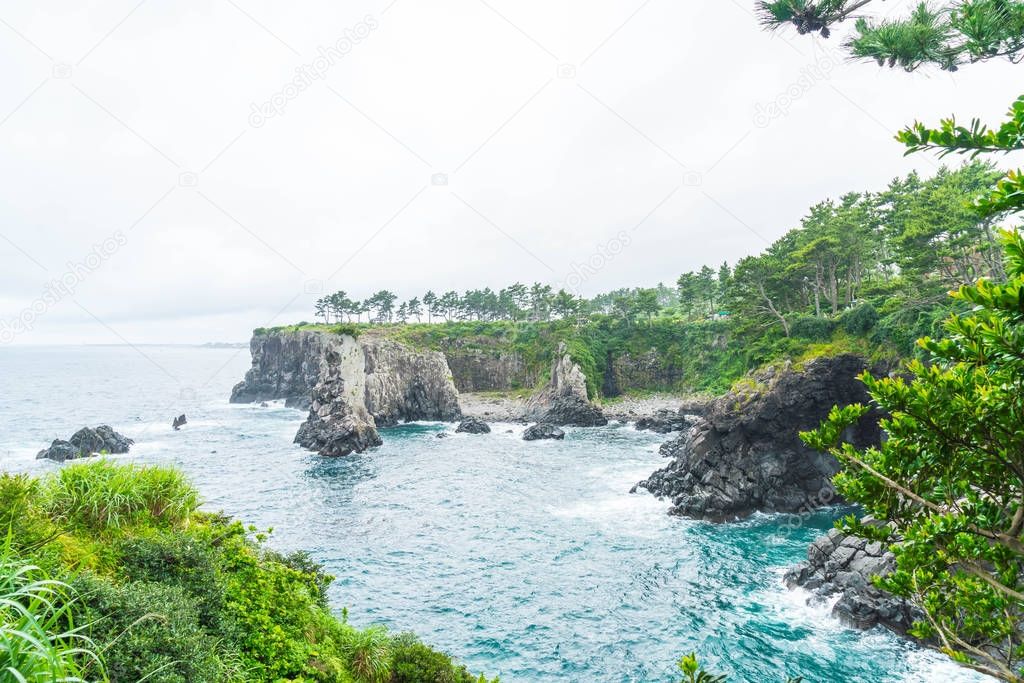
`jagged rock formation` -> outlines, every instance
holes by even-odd
[[[865,360],[853,354],[810,360],[802,371],[788,366],[770,369],[755,377],[755,386],[728,393],[710,403],[703,418],[661,449],[674,460],[638,485],[658,496],[672,498],[671,514],[718,520],[742,517],[758,510],[788,512],[811,509],[838,501],[830,482],[840,465],[831,455],[814,451],[800,442],[797,432],[815,427],[826,417],[831,407],[869,400],[856,375],[866,367]],[[844,436],[858,447],[879,443],[878,415],[867,415]]]
[[[526,405],[525,420],[558,425],[565,425],[586,427],[604,425],[608,422],[599,408],[589,401],[587,392],[586,377],[578,365],[572,360],[564,343],[559,346],[552,368],[550,382],[545,388],[530,398]]]
[[[286,398],[286,405],[309,407],[309,415],[295,437],[296,443],[325,455],[339,456],[361,451],[382,443],[376,428],[414,420],[453,420],[461,417],[457,393],[444,356],[438,352],[416,351],[396,342],[370,334],[358,338],[319,331],[269,332],[254,336],[251,345],[253,363],[244,380],[233,389],[231,400],[235,402]]]
[[[83,428],[74,433],[68,440],[55,439],[49,448],[41,450],[37,455],[36,459],[51,459],[59,462],[102,454],[120,454],[127,453],[134,441],[116,432],[109,425],[101,425],[94,428]]]
[[[540,423],[531,426],[526,429],[523,434],[522,439],[526,441],[530,441],[548,439],[563,440],[566,432],[554,425],[546,423]]]
[[[457,427],[455,431],[458,433],[466,433],[477,434],[490,433],[491,429],[489,425],[478,417],[471,417],[462,421]]]
[[[895,557],[882,544],[832,529],[809,546],[807,561],[789,570],[784,577],[788,588],[802,587],[812,592],[814,600],[826,600],[839,595],[839,599],[832,608],[832,614],[849,627],[867,629],[880,624],[903,636],[914,622],[923,618],[923,613],[903,599],[876,588],[870,581],[874,575],[884,576],[895,570]]]

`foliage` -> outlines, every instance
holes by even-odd
[[[856,58],[876,61],[881,66],[899,67],[911,71],[927,64],[952,72],[966,64],[1001,58],[1017,63],[1024,55],[1024,3],[1017,0],[957,0],[937,9],[921,1],[905,16],[873,20],[860,12],[873,3],[877,8],[881,3],[874,0],[759,0],[758,8],[762,24],[772,30],[792,24],[800,34],[817,33],[827,39],[835,25],[851,18],[857,18],[854,33],[843,45]]]
[[[963,663],[1009,681],[1019,681],[1024,673],[1024,516],[1024,326],[1024,238],[1019,232],[1004,232],[1008,279],[1003,285],[984,280],[960,288],[953,296],[974,308],[969,314],[950,317],[946,323],[947,337],[940,341],[925,338],[919,343],[929,354],[929,365],[918,360],[907,364],[911,379],[861,377],[873,401],[891,416],[882,423],[889,437],[880,447],[859,451],[850,444],[839,444],[843,430],[869,410],[863,405],[835,408],[820,429],[801,435],[811,447],[830,450],[847,467],[834,481],[844,498],[861,503],[871,515],[891,521],[893,528],[847,523],[851,530],[890,542],[897,558],[897,571],[879,583],[881,587],[913,600],[926,611],[926,620],[914,626],[915,636],[937,639],[948,654]]]
[[[260,681],[346,683],[354,680],[388,681],[395,662],[391,637],[379,626],[362,631],[334,617],[327,609],[326,591],[333,578],[303,552],[283,555],[263,546],[268,535],[223,516],[196,511],[197,493],[176,470],[113,463],[97,459],[67,466],[41,479],[11,475],[0,475],[0,519],[9,525],[8,551],[35,562],[74,587],[50,580],[21,560],[0,559],[0,665],[9,660],[32,682],[105,678],[104,667],[113,683],[143,681],[162,683]],[[422,645],[424,662],[446,662],[456,682],[465,670],[445,656]],[[416,675],[416,662],[404,661],[408,676]]]
[[[91,679],[106,678],[92,641],[83,635],[80,628],[75,627],[71,607],[74,601],[73,592],[67,584],[47,578],[39,568],[14,557],[9,546],[0,553],[0,680],[27,683],[50,683],[54,681],[83,682],[92,668]]]
[[[99,531],[144,523],[160,526],[172,525],[188,517],[199,506],[199,496],[180,472],[170,469],[117,464],[102,459],[93,461],[68,465],[46,481],[41,493],[49,514],[63,523]]]
[[[870,302],[865,303],[844,312],[839,319],[839,324],[848,334],[864,336],[868,334],[874,327],[877,323],[879,318],[878,312]]]

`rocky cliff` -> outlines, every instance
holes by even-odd
[[[525,419],[542,423],[588,427],[606,425],[607,421],[599,408],[589,401],[587,389],[586,377],[578,365],[572,359],[565,344],[561,343],[552,366],[550,380],[547,386],[529,399],[525,408]]]
[[[308,408],[312,391],[319,381],[325,369],[323,362],[328,347],[335,343],[334,335],[308,331],[276,332],[254,335],[250,342],[252,364],[243,381],[233,387],[230,399],[232,403],[244,403],[280,399],[284,399],[289,407]]]
[[[663,446],[661,452],[673,460],[637,486],[674,502],[669,513],[715,520],[738,518],[757,511],[793,512],[812,509],[837,502],[830,480],[840,467],[834,457],[807,448],[799,439],[798,432],[817,426],[827,415],[832,406],[868,401],[867,393],[856,377],[867,366],[865,360],[852,354],[811,360],[801,371],[788,366],[769,369],[754,378],[750,385],[713,400],[693,426]],[[845,438],[859,447],[879,442],[880,434],[876,415],[868,415],[848,432]]]
[[[495,391],[507,391],[535,386],[540,378],[537,371],[527,366],[521,355],[510,349],[495,349],[463,348],[455,344],[448,344],[442,349],[452,373],[455,385],[460,393]]]
[[[296,436],[296,443],[326,455],[347,455],[382,443],[376,428],[414,420],[453,420],[459,417],[458,395],[443,353],[429,351],[416,351],[394,341],[368,334],[359,338],[320,331],[276,331],[254,336],[250,346],[254,363],[243,381],[233,388],[231,402],[249,402],[284,398],[287,405],[309,409],[309,415]]]

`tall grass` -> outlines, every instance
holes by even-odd
[[[37,567],[14,559],[8,550],[0,554],[0,681],[23,683],[84,683],[87,669],[99,672],[93,679],[106,680],[100,659],[94,652],[93,643],[74,626],[71,610],[73,599],[71,590],[66,584],[46,578]]]
[[[382,683],[390,678],[392,659],[390,635],[383,626],[372,626],[364,630],[353,629],[347,632],[341,645],[341,649],[347,660],[352,677],[360,683]]]
[[[57,521],[85,527],[94,530],[117,529],[142,523],[161,526],[174,524],[187,518],[199,505],[198,493],[180,472],[166,468],[118,464],[102,460],[67,465],[44,481],[42,495],[48,513]]]

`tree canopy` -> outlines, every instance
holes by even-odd
[[[881,0],[760,0],[757,5],[762,24],[772,30],[791,25],[801,34],[815,33],[827,39],[836,25],[848,20],[855,20],[854,32],[844,43],[844,48],[855,58],[875,61],[881,66],[897,67],[912,71],[924,65],[931,65],[954,72],[964,65],[1003,57],[1017,64],[1024,56],[1024,2],[1009,0],[960,0],[935,7],[921,1],[905,15],[892,18],[875,18],[870,10],[881,10]]]

